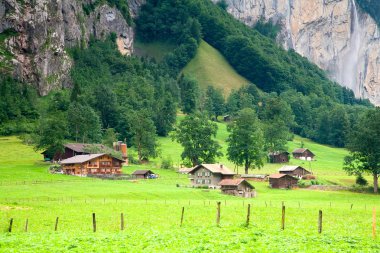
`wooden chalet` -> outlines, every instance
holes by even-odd
[[[150,170],[137,170],[132,173],[132,176],[137,179],[147,179],[151,177],[151,176],[156,174]]]
[[[298,180],[298,178],[296,178],[290,175],[284,174],[273,174],[269,176],[269,183],[270,187],[275,188],[285,188],[289,189],[294,187],[297,186]]]
[[[224,179],[218,184],[222,187],[221,188],[222,193],[241,197],[250,198],[255,197],[255,194],[254,187],[244,179],[240,178],[241,179]]]
[[[315,154],[310,151],[309,149],[305,148],[297,148],[299,149],[295,149],[292,153],[293,157],[296,159],[304,160],[308,160],[309,161],[314,160]]]
[[[289,157],[290,153],[285,151],[284,152],[276,151],[277,152],[272,152],[268,154],[268,159],[270,163],[285,163],[289,162]]]
[[[100,144],[95,144],[73,143],[67,143],[69,144],[64,144],[64,148],[63,152],[56,152],[53,156],[49,155],[47,151],[41,152],[44,156],[44,160],[57,161],[63,160],[78,155],[82,155],[96,153],[109,153],[113,152],[113,150],[104,145]]]
[[[202,164],[195,166],[189,173],[191,177],[190,178],[193,186],[205,186],[212,187],[214,188],[219,187],[219,183],[224,179],[231,179],[234,177],[235,173],[228,169],[228,168],[221,164]]]
[[[60,162],[64,174],[72,175],[85,176],[89,174],[99,175],[104,174],[121,174],[122,170],[122,163],[125,161],[107,154],[101,153],[103,154],[94,154],[78,155],[65,159]]]
[[[282,167],[278,170],[280,174],[285,174],[300,178],[301,178],[306,175],[310,175],[313,174],[309,171],[300,166],[289,166],[287,165]]]

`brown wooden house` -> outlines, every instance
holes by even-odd
[[[228,169],[228,168],[221,164],[201,164],[196,166],[189,172],[191,181],[194,186],[202,186],[215,187],[213,188],[219,187],[219,183],[224,179],[231,179],[234,177],[235,173]]]
[[[278,170],[280,174],[287,174],[296,177],[301,178],[306,175],[310,175],[313,174],[309,171],[300,166],[289,166],[287,165],[282,167]]]
[[[309,149],[305,148],[299,148],[297,149],[296,149],[292,152],[293,156],[295,159],[306,160],[311,161],[309,160],[314,160],[315,154],[310,151]]]
[[[153,175],[156,175],[150,170],[137,170],[132,173],[132,176],[137,179],[145,179],[149,178]]]
[[[218,184],[222,187],[221,188],[222,193],[230,195],[238,196],[247,198],[251,198],[255,196],[255,194],[254,187],[244,179],[240,178],[241,179],[224,179]]]
[[[285,163],[289,162],[289,152],[283,151],[285,152],[275,151],[277,152],[272,152],[268,154],[268,159],[270,163]]]
[[[124,160],[111,156],[107,154],[88,154],[84,155],[77,155],[61,161],[62,170],[64,174],[83,176],[90,174],[96,174],[94,175],[103,174],[121,174],[122,170],[122,164]]]
[[[269,185],[273,188],[287,188],[289,189],[295,186],[297,186],[298,178],[285,174],[273,174],[269,176]]]

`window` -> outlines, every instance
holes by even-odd
[[[197,182],[197,184],[201,184],[202,180],[198,179]]]

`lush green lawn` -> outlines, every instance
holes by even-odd
[[[213,86],[222,90],[225,95],[228,95],[232,89],[238,89],[244,85],[250,82],[238,74],[220,53],[214,48],[208,44],[204,41],[202,41],[199,47],[196,55],[188,64],[184,69],[183,72],[191,75],[197,79],[202,89],[204,89],[208,86]]]
[[[39,161],[42,157],[29,146],[22,145],[20,140],[14,137],[1,137],[0,145],[0,252],[192,252],[359,252],[379,252],[379,239],[372,240],[372,209],[375,205],[379,209],[378,196],[370,194],[361,194],[344,191],[280,190],[270,189],[265,182],[253,183],[257,191],[257,199],[241,199],[220,194],[219,190],[197,189],[176,186],[189,184],[187,177],[170,170],[157,169],[160,163],[160,157],[151,165],[124,167],[124,172],[129,173],[138,168],[150,168],[161,176],[157,180],[112,181],[82,178],[62,175],[50,175],[47,171],[48,164]],[[339,166],[346,151],[327,147],[303,140],[306,146],[315,152],[318,160],[312,163],[313,171],[322,177],[333,178],[335,174],[345,176]],[[162,156],[169,156],[175,161],[179,160],[181,150],[178,144],[171,142],[170,138],[161,138]],[[323,234],[317,234],[317,218],[318,210],[323,210]],[[252,207],[251,224],[248,228],[244,227],[247,206],[248,202]],[[286,207],[286,223],[284,232],[280,228],[282,201]],[[218,228],[215,223],[217,201],[221,201],[221,223]],[[224,124],[219,124],[218,139],[222,142],[227,134]],[[94,211],[97,218],[97,233],[92,232],[91,216]],[[124,231],[120,231],[120,213],[124,213],[126,227]],[[185,207],[184,225],[179,227],[181,207]],[[266,165],[262,172],[275,172],[278,166]],[[299,146],[300,138],[296,137],[294,142],[289,143],[289,149]],[[11,217],[14,221],[12,233],[6,233]],[[55,217],[59,217],[58,231],[54,232]],[[26,218],[29,223],[28,233],[24,232]],[[328,162],[330,158],[338,161]]]

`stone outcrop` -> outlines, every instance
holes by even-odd
[[[236,0],[227,0],[229,13],[246,24],[252,26],[261,18],[281,25],[282,29],[277,39],[287,49],[291,48],[326,70],[330,77],[342,85],[351,88],[357,97],[369,98],[372,103],[380,106],[380,36],[378,28],[374,20],[367,14],[357,8],[354,0]]]
[[[105,4],[97,7],[88,15],[83,12],[83,5],[89,4],[91,0],[0,0],[0,33],[10,29],[16,31],[18,35],[7,38],[4,42],[6,47],[13,55],[12,63],[15,76],[23,81],[30,83],[37,87],[40,95],[46,95],[50,90],[71,85],[69,72],[72,65],[72,61],[66,52],[67,48],[79,45],[86,46],[91,36],[98,38],[103,38],[112,32],[116,33],[119,50],[124,54],[132,54],[134,34],[132,27],[125,20],[119,10]],[[130,15],[136,15],[138,6],[143,0],[129,0],[134,5]]]

